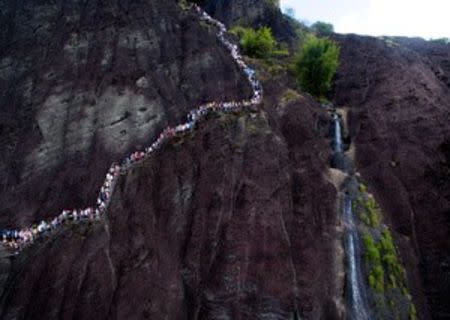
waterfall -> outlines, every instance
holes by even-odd
[[[339,117],[336,113],[333,113],[334,131],[334,151],[338,153],[342,153],[343,151],[343,147],[341,131],[341,125]]]
[[[361,258],[360,239],[355,221],[352,204],[353,201],[350,195],[346,192],[343,198],[342,212],[344,227],[345,225],[344,234],[345,263],[346,273],[346,294],[348,314],[348,319],[357,320],[370,320],[370,314],[367,302],[365,282],[362,275],[361,266]],[[333,150],[335,154],[341,154],[345,159],[342,137],[341,120],[339,116],[336,112],[332,112],[332,119],[334,131],[333,142]],[[348,185],[344,183],[344,190],[348,191]],[[347,172],[346,168],[341,170]]]
[[[364,295],[365,289],[361,272],[360,257],[358,247],[359,241],[358,232],[355,226],[352,205],[352,201],[348,195],[345,195],[344,199],[343,214],[345,229],[346,271],[347,291],[349,310],[350,311],[349,318],[357,320],[366,320],[370,319],[365,297]]]

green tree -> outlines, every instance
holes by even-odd
[[[332,24],[320,21],[316,21],[311,27],[312,31],[316,34],[320,36],[324,36],[331,35],[333,32],[334,34],[334,27]]]
[[[270,5],[278,7],[280,6],[280,0],[266,0],[266,4],[267,3]]]
[[[324,38],[317,38],[313,36],[307,39],[303,47],[296,56],[294,71],[301,88],[317,98],[323,98],[331,86],[331,81],[338,67],[339,49],[337,45],[331,40]]]
[[[266,59],[270,57],[274,51],[277,43],[272,35],[271,29],[267,27],[263,27],[257,30],[250,28],[235,27],[231,31],[237,35],[240,39],[240,44],[245,54],[251,57]]]

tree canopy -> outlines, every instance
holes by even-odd
[[[263,27],[257,30],[251,28],[235,27],[231,31],[237,35],[240,39],[240,44],[243,50],[243,53],[249,56],[257,58],[266,59],[270,57],[274,51],[277,43],[272,34],[271,29],[267,27]]]
[[[294,71],[301,88],[312,95],[317,98],[324,98],[331,86],[331,81],[338,67],[339,49],[337,45],[332,41],[326,38],[319,38],[312,36],[307,38],[302,48],[297,55],[295,59],[295,66]]]

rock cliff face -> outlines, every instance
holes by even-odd
[[[437,78],[449,87],[450,87],[450,55],[449,48],[448,44],[441,43],[434,41],[426,41],[422,39],[418,38],[405,38],[397,37],[392,39],[392,40],[417,52],[423,57],[426,63],[435,74]]]
[[[2,260],[0,319],[176,319],[271,318],[286,319],[301,315],[306,318],[328,318],[342,315],[342,282],[334,276],[341,271],[336,195],[328,170],[327,114],[313,100],[287,90],[292,85],[284,74],[265,83],[266,101],[263,109],[255,113],[211,118],[192,135],[163,148],[153,157],[134,168],[118,181],[105,221],[92,225],[73,225],[25,250],[9,265]],[[67,207],[84,207],[92,202],[108,165],[128,150],[147,142],[162,125],[177,123],[196,103],[214,100],[240,100],[250,93],[248,86],[211,32],[193,16],[183,11],[171,2],[106,3],[89,1],[70,5],[63,1],[46,5],[17,2],[2,2],[7,14],[2,19],[2,36],[9,45],[2,53],[2,93],[2,143],[8,151],[3,154],[1,213],[3,227],[25,224]],[[34,50],[27,48],[34,41]],[[31,31],[36,26],[36,36]]]
[[[192,135],[160,150],[155,157],[147,160],[119,179],[105,223],[92,226],[78,226],[64,230],[60,234],[30,248],[16,262],[1,300],[2,319],[27,318],[132,319],[138,318],[161,319],[208,319],[267,318],[288,319],[300,313],[308,318],[331,317],[339,313],[334,300],[340,293],[334,279],[334,262],[337,243],[334,188],[325,178],[328,146],[317,130],[326,116],[320,115],[314,102],[300,97],[287,105],[267,106],[270,112],[262,111],[252,115],[214,117]]]
[[[0,220],[3,226],[25,225],[61,211],[64,205],[71,208],[87,206],[93,202],[106,170],[112,161],[122,158],[125,152],[136,149],[168,124],[178,123],[192,107],[202,102],[218,99],[232,100],[236,98],[250,95],[251,90],[224,49],[220,47],[213,31],[198,23],[195,16],[180,9],[174,1],[43,1],[5,1],[0,2],[2,17],[0,23],[0,135],[1,154],[0,163]]]
[[[0,319],[279,319],[344,319],[344,257],[336,187],[344,178],[330,168],[329,116],[313,99],[290,89],[297,87],[287,73],[267,74],[259,67],[265,93],[263,106],[256,113],[212,116],[193,133],[166,146],[119,178],[105,220],[94,224],[71,225],[29,247],[14,260],[0,259]],[[249,86],[215,36],[215,32],[173,1],[0,1],[0,218],[0,227],[22,226],[59,212],[64,208],[85,207],[93,202],[108,166],[127,152],[147,144],[161,128],[181,122],[187,111],[200,103],[215,100],[240,100],[251,93]],[[334,86],[335,105],[348,107],[349,135],[345,137],[355,148],[355,165],[393,227],[408,274],[409,284],[420,318],[447,318],[450,312],[446,299],[449,295],[450,150],[448,48],[410,39],[384,39],[336,35],[341,48],[341,64]],[[263,1],[210,1],[206,5],[209,11],[229,25],[244,19],[249,25],[272,25],[279,39],[293,39],[278,11]]]
[[[335,36],[341,47],[341,66],[335,83],[335,100],[340,105],[349,107],[350,138],[355,144],[357,167],[373,192],[398,234],[397,241],[402,244],[403,258],[407,264],[412,287],[423,318],[428,311],[436,318],[446,318],[450,316],[450,309],[446,300],[450,294],[449,270],[450,254],[449,232],[450,228],[450,196],[448,186],[448,141],[450,134],[450,95],[447,78],[450,55],[449,46],[435,45],[420,40],[394,39],[380,39],[356,36]]]

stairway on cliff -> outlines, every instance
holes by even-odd
[[[331,316],[337,313],[335,304],[336,292],[331,276],[333,249],[326,240],[335,241],[333,230],[334,216],[330,214],[335,190],[323,176],[327,159],[326,141],[322,135],[317,135],[316,122],[324,123],[326,116],[311,98],[300,96],[283,103],[280,89],[287,78],[283,75],[266,88],[269,95],[266,106],[253,116],[243,114],[214,116],[189,137],[163,147],[152,157],[137,165],[118,180],[105,222],[86,229],[81,226],[66,229],[51,240],[36,244],[15,261],[1,300],[1,317],[7,319],[20,317],[37,319],[60,318],[166,318],[181,319],[192,317],[220,318],[224,317],[287,318],[299,313],[302,317]],[[194,93],[183,89],[189,101],[203,100],[210,101],[209,97],[231,100],[246,89],[239,74],[230,67],[231,61],[210,37],[210,31],[196,24],[192,16],[182,14],[168,4],[154,4],[152,16],[164,15],[165,9],[174,14],[174,23],[164,30],[179,30],[178,21],[183,25],[183,38],[189,42],[201,38],[213,57],[223,58],[215,73],[204,72],[220,79],[186,79],[187,84],[202,91]],[[126,78],[116,77],[113,84],[122,86],[120,96],[132,95],[129,85],[145,96],[149,77],[139,75],[136,88]],[[173,91],[164,89],[165,83],[159,92],[163,106],[167,106],[168,124],[175,123],[182,110],[175,110],[171,98]],[[112,20],[123,18],[121,14],[109,16],[106,6],[96,9],[97,14],[104,14]],[[135,14],[136,7],[125,2],[129,14]],[[305,232],[304,225],[312,226],[317,232]],[[20,224],[33,219],[36,214],[30,213]],[[102,107],[95,103],[86,107],[96,110]],[[63,16],[72,12],[63,6]],[[77,190],[67,186],[67,190],[76,195]],[[138,103],[139,111],[145,107],[146,103]],[[113,158],[100,153],[108,161]],[[135,117],[128,115],[122,122]],[[205,81],[209,89],[203,92]],[[280,103],[276,110],[270,106]],[[314,179],[315,185],[307,184]]]
[[[165,127],[178,124],[192,107],[216,99],[230,101],[251,95],[251,89],[231,57],[218,43],[214,30],[198,23],[194,13],[180,9],[175,1],[122,1],[118,3],[90,1],[57,1],[47,4],[35,1],[13,3],[5,0],[0,3],[3,13],[0,20],[0,31],[2,40],[0,82],[0,144],[2,152],[0,159],[0,222],[4,228],[18,228],[50,217],[64,209],[94,206],[99,189],[110,164],[123,158],[123,155],[140,148]]]
[[[192,318],[289,318],[295,314],[307,319],[344,317],[339,265],[341,239],[336,211],[336,190],[327,174],[330,152],[325,137],[332,120],[309,96],[288,90],[296,87],[288,76],[268,74],[264,84],[267,94],[261,111],[253,118],[242,115],[215,118],[190,137],[160,151],[156,157],[134,168],[122,178],[107,223],[85,232],[75,228],[57,236],[59,241],[44,243],[38,256],[26,252],[34,264],[20,265],[1,306],[2,317],[45,318]],[[169,2],[123,2],[119,5],[89,1],[78,7],[67,4],[41,8],[33,2],[15,5],[1,29],[3,39],[13,39],[20,49],[5,48],[1,62],[8,77],[2,85],[2,119],[12,119],[11,123],[2,122],[2,132],[8,132],[7,153],[2,155],[1,186],[14,185],[12,194],[0,194],[2,220],[23,225],[50,212],[58,212],[65,203],[75,208],[90,204],[88,194],[94,194],[110,161],[148,141],[148,128],[155,131],[178,122],[190,106],[219,97],[242,97],[248,88],[210,33]],[[407,263],[408,279],[421,316],[428,318],[426,295],[435,317],[448,315],[448,305],[443,299],[450,288],[445,267],[448,249],[445,215],[449,193],[434,182],[423,183],[422,168],[429,166],[429,177],[440,176],[437,147],[448,134],[448,90],[427,66],[435,63],[401,47],[393,47],[381,39],[336,35],[343,57],[335,86],[335,99],[339,105],[350,105],[349,133],[355,153],[354,164],[382,206],[395,235],[403,261]],[[33,155],[52,155],[49,168],[41,168]],[[334,164],[347,169],[345,158],[333,157]],[[63,146],[54,152],[42,140]],[[51,131],[47,123],[54,121],[61,130]],[[55,107],[66,104],[61,118]],[[29,42],[41,49],[27,52]],[[43,12],[31,19],[28,12]],[[38,198],[32,195],[39,182]],[[32,24],[40,25],[34,36]],[[423,270],[418,273],[419,258]],[[106,116],[107,122],[96,124]],[[96,133],[85,137],[91,129]]]

